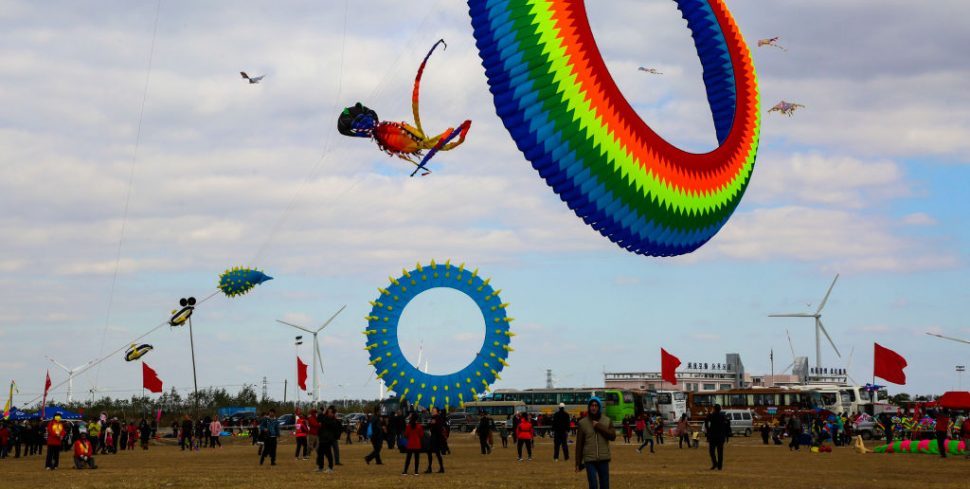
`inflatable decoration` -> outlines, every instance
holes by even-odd
[[[922,440],[907,440],[897,441],[891,444],[875,447],[872,452],[879,453],[912,453],[940,455],[938,444],[936,440],[924,439]],[[947,439],[945,443],[947,454],[954,455],[962,455],[967,454],[967,445],[962,441],[954,439]]]
[[[220,275],[220,279],[218,287],[227,297],[233,297],[245,294],[258,285],[273,278],[260,271],[246,268],[236,267],[226,271]]]
[[[140,359],[144,356],[150,351],[153,350],[153,346],[149,344],[144,344],[138,345],[132,344],[127,350],[125,354],[125,360],[129,362],[134,361]]]
[[[668,256],[686,254],[705,244],[725,224],[741,200],[754,168],[759,139],[760,113],[756,76],[749,49],[723,0],[675,0],[692,33],[700,62],[719,147],[706,154],[691,154],[668,143],[641,120],[614,82],[599,52],[588,21],[583,0],[540,0],[506,1],[468,0],[472,26],[497,112],[521,152],[558,195],[586,223],[623,248],[641,255]]]
[[[387,288],[379,288],[380,295],[371,303],[372,309],[366,318],[368,324],[363,333],[367,337],[365,349],[369,351],[370,365],[374,366],[378,378],[384,379],[388,389],[396,392],[400,398],[418,405],[444,407],[463,407],[464,403],[474,400],[487,391],[507,364],[506,359],[513,349],[509,346],[511,338],[510,324],[513,319],[506,314],[508,305],[499,298],[500,290],[496,290],[489,284],[490,279],[482,279],[476,271],[467,271],[463,264],[456,267],[447,261],[442,265],[432,260],[430,265],[425,267],[418,263],[414,270],[406,271],[398,278],[391,278]],[[485,320],[486,332],[482,348],[464,369],[448,375],[438,375],[422,372],[405,358],[398,342],[398,324],[402,313],[409,302],[422,292],[441,287],[452,288],[465,294],[478,305]]]
[[[173,310],[172,315],[169,321],[169,326],[182,326],[189,320],[194,310],[196,303],[196,299],[192,297],[180,299],[179,304],[180,302],[181,309]]]

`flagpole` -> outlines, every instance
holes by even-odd
[[[194,392],[194,396],[195,418],[199,418],[198,403],[197,376],[196,371],[196,364],[194,350],[194,343],[193,328],[191,316],[188,319],[190,335],[190,343],[192,366],[193,374]]]

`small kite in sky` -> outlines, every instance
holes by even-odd
[[[806,107],[800,104],[794,103],[790,103],[785,101],[781,101],[770,109],[769,108],[768,112],[778,112],[784,115],[791,117],[797,109]]]
[[[648,74],[661,75],[664,73],[660,72],[655,68],[639,67],[639,71],[642,71],[648,73]]]
[[[132,344],[126,352],[125,356],[125,360],[129,362],[137,360],[141,358],[146,355],[149,351],[153,350],[153,346],[149,344],[142,344],[140,345]]]
[[[244,72],[240,72],[241,77],[246,80],[248,80],[249,84],[258,84],[265,76],[266,75],[261,75],[253,77],[250,77],[247,73],[243,71]]]
[[[766,46],[775,47],[784,51],[787,51],[787,49],[777,43],[781,38],[776,36],[771,38],[763,39],[758,40],[758,48]]]
[[[220,281],[218,287],[227,297],[233,297],[247,293],[257,285],[273,279],[259,270],[237,267],[228,270],[220,275]]]

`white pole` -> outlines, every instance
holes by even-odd
[[[69,371],[68,378],[67,402],[68,404],[72,403],[72,397],[73,377],[74,371]]]
[[[820,323],[818,318],[816,316],[816,329],[815,333],[816,351],[816,365],[819,370],[822,366],[821,356],[820,337]]]
[[[318,341],[318,337],[317,333],[313,333],[313,345],[314,351],[313,356],[313,374],[312,378],[313,386],[313,398],[314,404],[319,404],[319,387],[317,374],[318,368],[318,358],[319,352]]]

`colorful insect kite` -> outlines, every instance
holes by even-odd
[[[218,287],[227,297],[233,297],[246,294],[256,286],[273,278],[260,271],[246,268],[236,267],[226,271],[220,275],[220,281]]]
[[[797,109],[806,107],[800,104],[794,103],[790,103],[785,101],[781,101],[770,109],[769,108],[768,112],[778,112],[781,114],[791,117]]]
[[[141,358],[146,355],[149,351],[153,350],[153,346],[149,344],[142,344],[140,345],[132,344],[128,349],[125,354],[125,360],[129,362],[137,360]]]
[[[639,71],[641,71],[645,72],[649,74],[660,75],[664,74],[656,69],[657,68],[653,68],[639,67]]]
[[[429,137],[424,133],[419,114],[419,95],[421,78],[428,60],[439,44],[447,47],[443,39],[436,42],[429,51],[420,65],[414,83],[412,97],[412,108],[414,120],[413,126],[405,122],[396,122],[380,121],[376,112],[358,102],[355,106],[345,108],[338,118],[338,131],[345,136],[373,138],[381,150],[391,156],[395,156],[417,166],[410,176],[422,171],[422,176],[431,173],[426,165],[438,151],[448,151],[462,144],[471,126],[471,120],[466,120],[456,128],[449,128],[437,136]],[[451,142],[457,137],[457,141]]]
[[[758,40],[758,48],[766,46],[774,47],[782,50],[787,52],[787,49],[777,43],[781,38],[776,36],[771,38],[763,39]]]
[[[757,81],[750,51],[723,0],[675,0],[693,36],[701,66],[719,147],[706,154],[689,153],[665,141],[640,118],[616,85],[601,55],[588,20],[586,8],[603,3],[578,0],[523,0],[514,2],[467,0],[474,34],[496,110],[520,151],[572,211],[596,230],[621,247],[635,253],[652,256],[673,256],[692,252],[711,239],[728,220],[740,202],[753,171],[758,148],[761,116]]]

